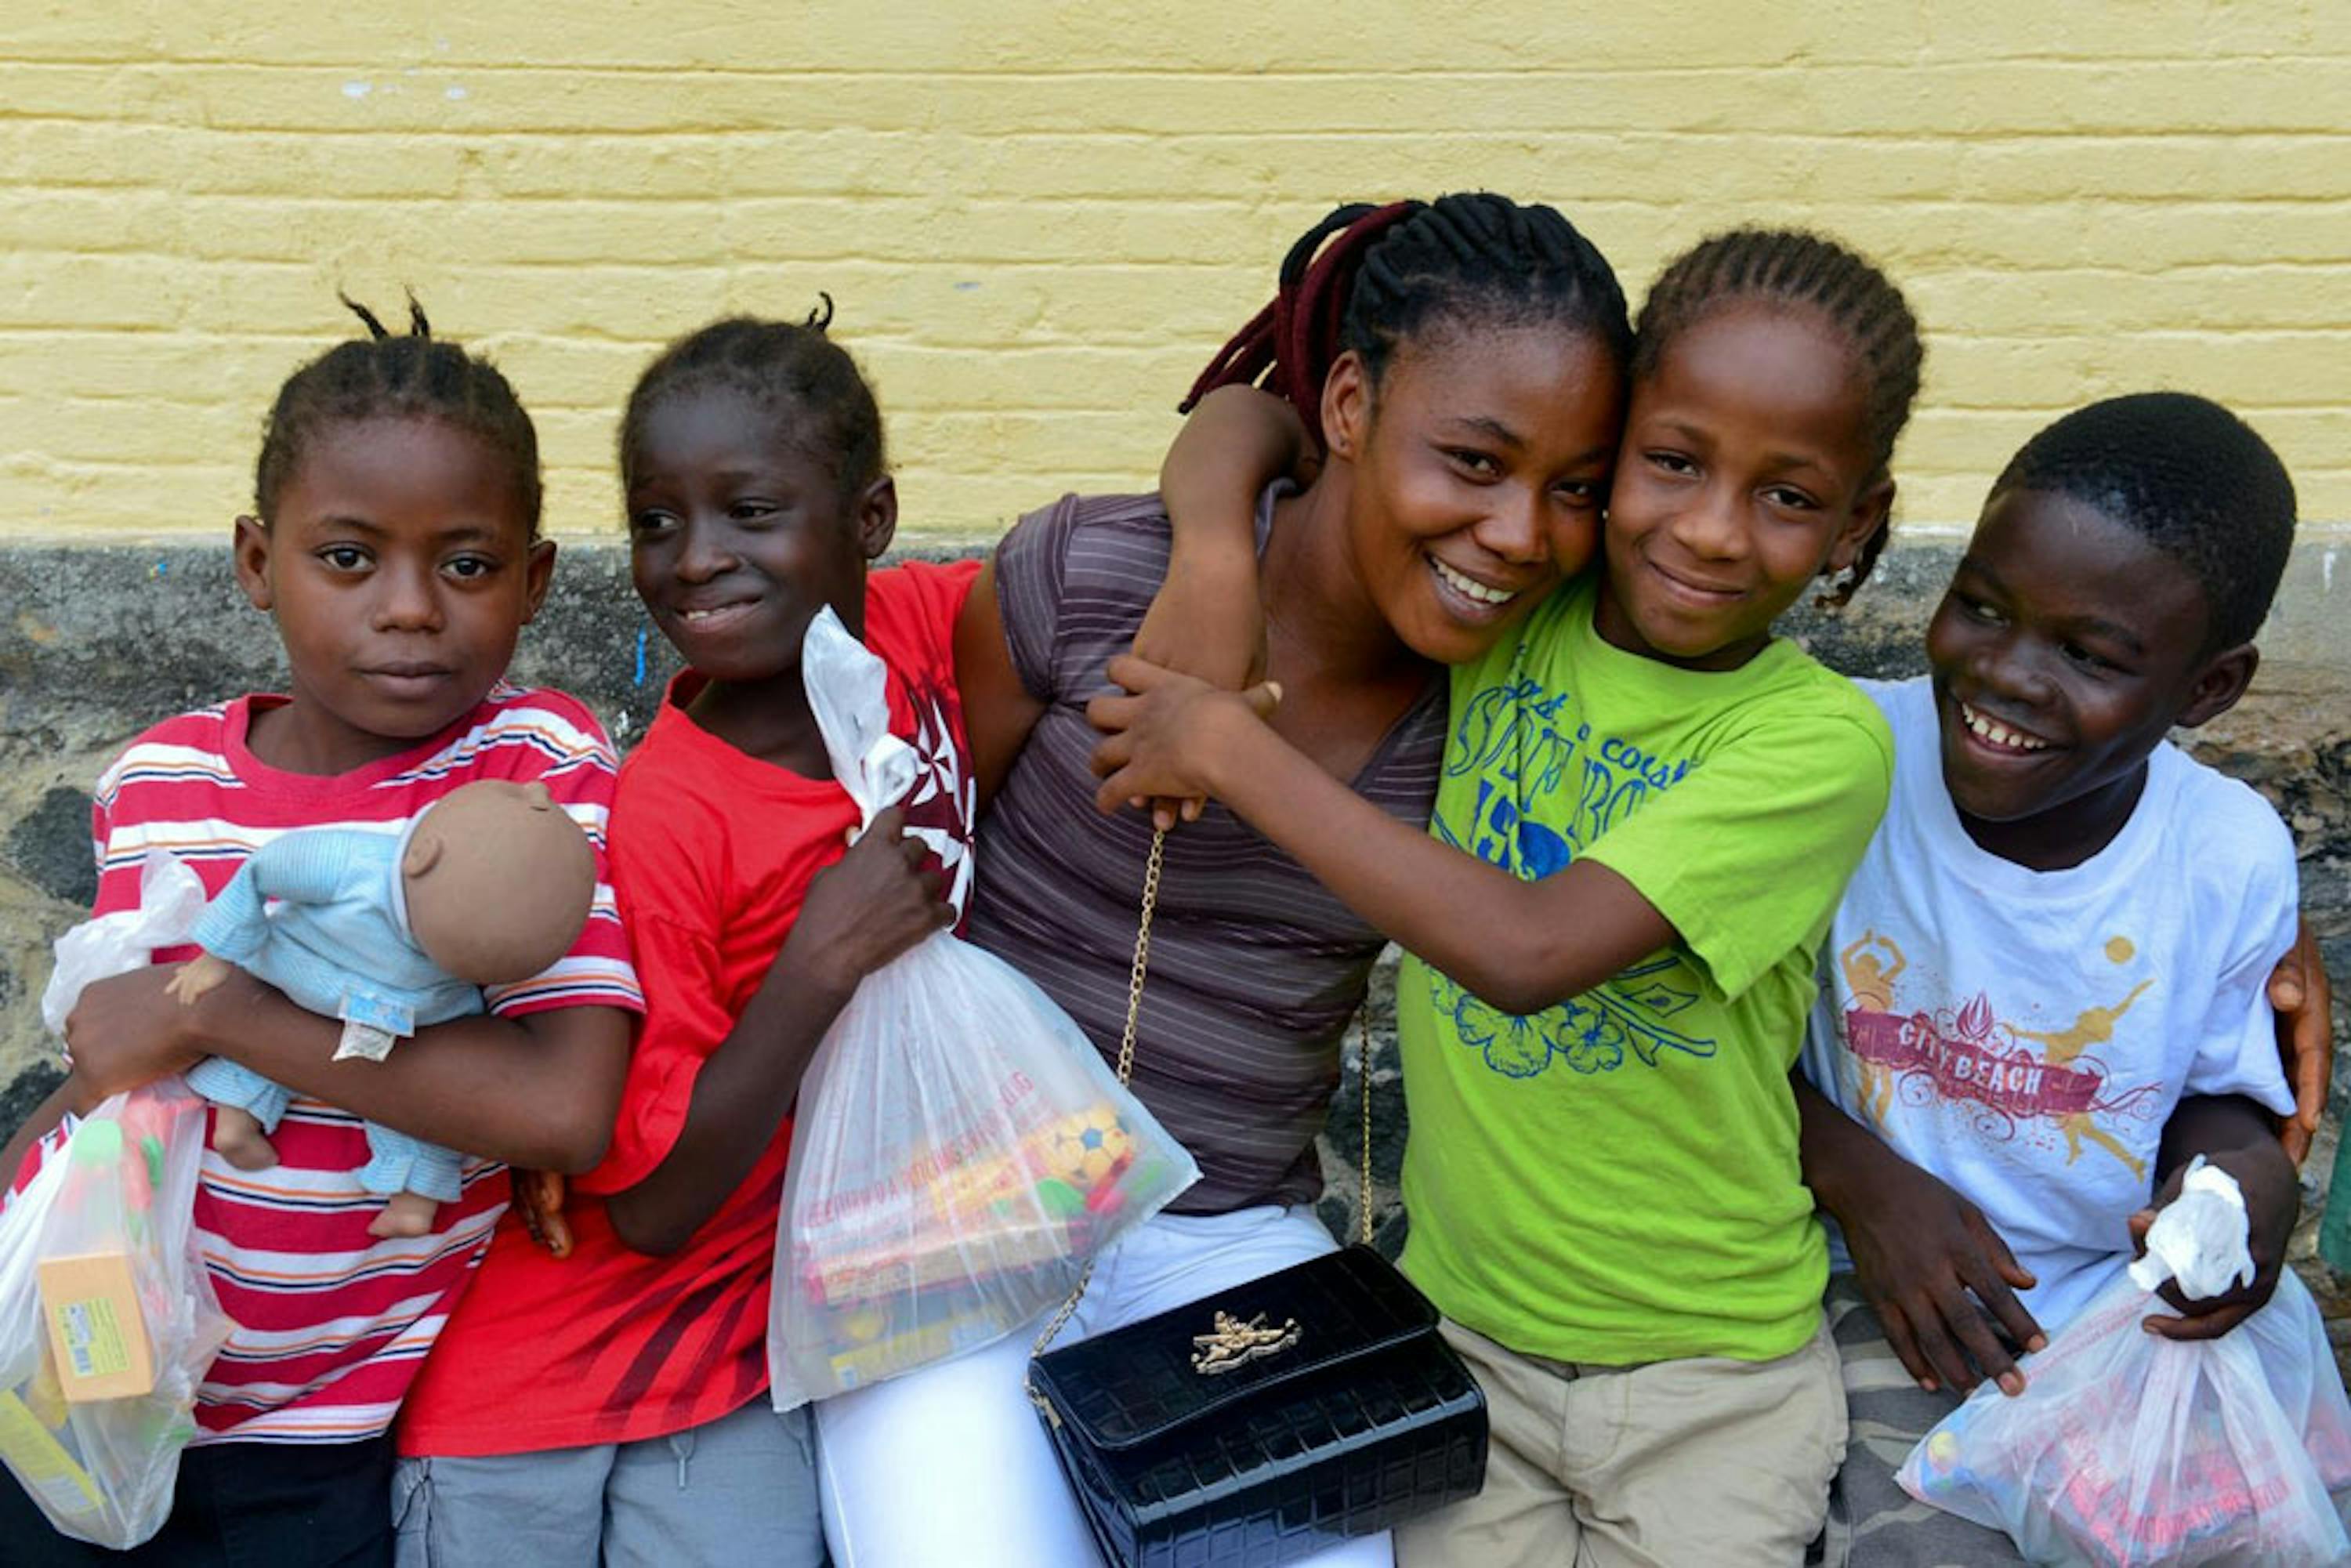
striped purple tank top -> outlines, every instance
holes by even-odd
[[[1144,1103],[1196,1156],[1203,1179],[1172,1206],[1178,1212],[1212,1213],[1257,1204],[1311,1201],[1322,1189],[1314,1146],[1338,1082],[1342,1039],[1384,940],[1286,854],[1213,803],[1201,820],[1169,835],[1132,1085]],[[1143,813],[1099,814],[1088,759],[1097,737],[1082,714],[1087,700],[1108,688],[1103,666],[1130,645],[1167,566],[1170,526],[1156,497],[1070,497],[1022,519],[998,549],[995,577],[1012,662],[1027,690],[1048,706],[979,830],[978,885],[966,934],[1036,980],[1113,1061],[1121,1037],[1150,825]],[[1415,827],[1426,823],[1441,768],[1447,688],[1435,679],[1352,782],[1359,793]]]

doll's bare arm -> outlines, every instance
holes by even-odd
[[[225,960],[207,953],[177,967],[166,988],[167,991],[183,1005],[191,1005],[230,977],[236,967]]]

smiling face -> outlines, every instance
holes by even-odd
[[[1743,299],[1721,306],[1681,331],[1633,393],[1609,504],[1606,575],[1596,622],[1603,637],[1624,650],[1695,669],[1736,669],[1766,644],[1771,624],[1820,574],[1851,566],[1864,543],[1885,521],[1894,490],[1868,441],[1865,396],[1851,346],[1825,318],[1811,309]]]
[[[1562,577],[1582,570],[1594,553],[1599,517],[1622,415],[1622,369],[1597,336],[1554,323],[1498,329],[1432,328],[1395,350],[1374,392],[1355,355],[1343,355],[1326,383],[1322,415],[1332,457],[1353,465],[1346,523],[1353,570],[1399,640],[1423,657],[1443,664],[1465,663],[1487,650]]]
[[[2044,492],[2009,490],[1991,499],[1928,631],[1928,653],[1939,719],[1944,782],[1970,835],[1986,851],[2043,870],[2079,863],[2112,840],[2137,800],[2148,754],[2172,727],[2200,725],[2235,703],[2256,663],[2251,645],[2210,652],[2204,595],[2188,571],[2134,530],[2085,502]]]
[[[272,612],[287,655],[292,701],[257,715],[248,742],[264,761],[291,771],[338,774],[399,752],[455,722],[482,700],[509,664],[522,626],[536,614],[552,570],[554,545],[531,539],[528,516],[511,463],[484,440],[436,419],[386,416],[321,428],[313,434],[277,496],[274,520],[238,519],[235,556],[240,584],[255,607]]]
[[[862,634],[866,562],[885,549],[895,527],[895,493],[886,476],[845,498],[831,467],[790,439],[789,408],[781,414],[739,391],[720,387],[667,396],[645,413],[624,463],[633,583],[663,632],[692,666],[717,684],[739,688],[772,685],[787,698],[798,694],[800,645],[809,622],[821,607],[831,605],[852,634]]]

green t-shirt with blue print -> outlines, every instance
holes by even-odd
[[[1735,672],[1693,673],[1612,648],[1594,631],[1595,583],[1567,584],[1485,658],[1454,672],[1450,737],[1431,831],[1446,842],[1532,881],[1586,856],[1621,874],[1671,922],[1680,939],[1594,990],[1527,1018],[1501,1013],[1415,958],[1405,964],[1397,1008],[1411,1128],[1402,1184],[1412,1223],[1404,1267],[1447,1315],[1523,1354],[1613,1365],[1702,1354],[1763,1360],[1796,1351],[1818,1326],[1826,1251],[1799,1172],[1797,1115],[1788,1082],[1816,989],[1814,959],[1844,884],[1867,846],[1888,797],[1892,742],[1877,708],[1847,682],[1779,639]]]

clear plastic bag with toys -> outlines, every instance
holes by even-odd
[[[2029,1386],[2013,1398],[1987,1383],[1933,1429],[1911,1454],[1896,1478],[1913,1497],[2010,1535],[2032,1563],[2166,1568],[2220,1563],[2324,1564],[2351,1562],[2351,1543],[2330,1494],[2351,1485],[2351,1412],[2314,1300],[2290,1270],[2263,1308],[2220,1339],[2180,1343],[2146,1333],[2140,1320],[2168,1310],[2149,1290],[2167,1270],[2136,1265],[2086,1305],[2044,1350],[2022,1361]],[[2218,1294],[2240,1269],[2226,1258],[2200,1289],[2193,1258],[2174,1268],[2191,1298]],[[2250,1279],[2241,1198],[2232,1215],[2234,1255]]]
[[[207,1105],[175,1078],[108,1099],[48,1152],[36,1177],[0,1211],[0,1459],[60,1533],[113,1549],[127,1549],[153,1537],[171,1511],[181,1451],[193,1437],[196,1389],[231,1329],[205,1272],[191,1219],[207,1127]],[[193,873],[160,852],[143,868],[141,908],[82,924],[57,943],[57,972],[44,998],[45,1016],[58,1031],[85,983],[146,964],[154,948],[182,943],[204,897]]]
[[[1100,1249],[1163,1207],[1198,1176],[1190,1156],[1121,1085],[1085,1035],[1040,988],[994,956],[941,932],[866,977],[827,1034],[803,1079],[779,1223],[768,1340],[773,1403],[784,1410],[986,1345],[1035,1319],[1066,1295]],[[838,777],[868,822],[907,791],[915,772],[912,751],[889,733],[883,666],[826,611],[811,624],[801,658],[805,680]]]

